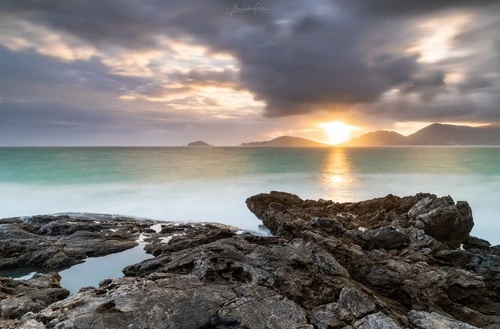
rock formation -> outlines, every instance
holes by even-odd
[[[43,328],[290,328],[344,329],[453,328],[500,328],[500,247],[491,247],[488,242],[468,235],[473,225],[471,209],[466,202],[455,202],[449,197],[439,198],[428,193],[403,198],[392,196],[356,203],[302,200],[298,196],[280,192],[255,195],[247,199],[247,206],[274,235],[260,236],[218,224],[184,224],[162,223],[161,233],[139,228],[146,237],[146,250],[156,257],[124,268],[124,278],[103,280],[97,288],[86,288],[67,298],[63,294],[32,309],[12,312],[14,298],[21,298],[16,291],[0,296],[1,316],[0,327]],[[13,281],[2,279],[1,284]],[[28,279],[23,285],[31,285]]]
[[[9,218],[0,220],[0,270],[27,268],[59,269],[83,262],[86,257],[92,257],[101,256],[129,249],[137,245],[136,241],[141,232],[149,228],[154,222],[149,220],[141,221],[126,217],[107,215],[50,215],[21,218]]]

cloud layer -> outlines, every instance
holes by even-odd
[[[141,2],[130,0],[86,1],[43,1],[13,0],[0,2],[0,123],[25,129],[32,123],[50,128],[53,122],[81,125],[95,129],[109,125],[147,131],[154,125],[170,130],[195,125],[210,127],[227,124],[246,125],[265,121],[262,117],[284,117],[322,112],[347,113],[360,122],[443,121],[485,122],[500,121],[499,96],[500,92],[500,7],[495,0],[456,1],[452,0],[407,2],[396,0],[314,0],[306,2],[292,2],[283,0],[251,1],[218,0],[209,1],[189,0],[181,1],[168,0]]]

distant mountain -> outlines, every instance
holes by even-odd
[[[298,137],[282,136],[269,141],[258,142],[254,142],[244,143],[240,145],[243,147],[327,147],[328,145],[309,140],[304,138]]]
[[[406,137],[407,144],[414,145],[500,145],[500,124],[476,127],[461,126],[435,123],[422,129],[413,134]]]
[[[364,135],[358,138],[355,138],[348,142],[342,145],[349,146],[366,146],[389,145],[404,145],[406,142],[406,137],[396,132],[390,131],[374,131],[376,132],[371,132]]]
[[[210,147],[213,146],[205,142],[201,141],[195,141],[197,142],[192,142],[187,145],[189,147]]]
[[[500,124],[495,124],[477,127],[462,126],[434,123],[406,137],[395,132],[387,131],[378,131],[369,133],[353,139],[342,145],[347,146],[379,146],[402,145],[500,145]]]

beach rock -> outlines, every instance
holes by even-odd
[[[0,270],[28,268],[51,269],[59,269],[80,263],[87,257],[102,256],[131,248],[137,245],[136,241],[142,231],[152,225],[153,221],[140,221],[132,218],[103,215],[81,214],[83,215],[50,215],[16,218],[0,219]]]
[[[367,295],[355,289],[349,288],[343,288],[340,294],[338,302],[339,306],[347,310],[354,315],[355,318],[359,318],[374,311],[376,308],[376,306],[370,299]]]
[[[404,233],[392,226],[388,226],[369,232],[365,232],[365,239],[366,243],[365,247],[368,249],[402,249],[410,245],[410,239],[407,234]]]
[[[444,316],[434,312],[430,313],[426,312],[411,311],[409,314],[409,318],[411,322],[415,326],[420,329],[427,329],[431,328],[436,329],[480,329],[476,327],[466,324]]]
[[[451,197],[436,198],[431,196],[420,199],[414,207],[408,211],[408,216],[415,221],[419,221],[423,224],[425,232],[429,235],[453,248],[457,248],[465,241],[469,238],[469,234],[473,227],[472,211],[468,203],[459,201],[455,204]]]
[[[274,235],[266,236],[245,232],[229,226],[211,223],[191,224],[160,223],[158,231],[149,228],[150,224],[120,231],[115,227],[124,223],[119,220],[104,228],[99,221],[90,223],[73,218],[58,224],[43,218],[35,220],[37,227],[19,230],[19,225],[0,227],[7,235],[11,231],[40,236],[40,240],[26,238],[23,248],[32,251],[32,243],[65,239],[81,232],[113,232],[125,237],[124,241],[139,234],[146,245],[145,249],[155,257],[127,267],[123,270],[125,277],[103,280],[98,287],[86,287],[74,295],[64,298],[62,294],[55,294],[51,301],[41,298],[43,305],[37,305],[36,288],[28,294],[8,294],[0,323],[1,328],[157,328],[242,329],[247,328],[373,329],[426,328],[499,329],[500,322],[500,249],[469,235],[473,224],[471,210],[465,202],[454,203],[450,197],[439,198],[430,194],[419,194],[402,198],[391,195],[381,198],[353,203],[337,203],[325,200],[303,200],[295,195],[279,192],[273,192],[247,198],[247,205]],[[51,259],[55,262],[68,253],[59,251],[62,255],[54,254]],[[18,223],[13,219],[2,221],[4,226]]]
[[[282,192],[272,192],[268,194],[260,194],[247,199],[246,203],[248,207],[274,234],[282,236],[293,227],[294,231],[303,226],[304,221],[308,221],[315,217],[330,218],[342,224],[345,229],[351,229],[360,227],[368,229],[376,229],[396,223],[403,227],[413,226],[424,230],[426,234],[453,248],[459,247],[462,242],[466,241],[473,226],[472,212],[467,202],[460,201],[455,204],[451,196],[439,198],[431,194],[418,194],[414,196],[401,198],[391,195],[381,198],[355,203],[346,203],[342,204],[329,201],[320,200],[316,202],[309,200],[304,201],[297,196]]]
[[[69,295],[69,291],[60,287],[60,281],[61,277],[56,273],[48,274],[35,274],[32,279],[24,280],[16,280],[0,277],[0,317],[3,319],[18,319],[27,313],[32,312],[38,312],[54,302],[65,299]]]
[[[462,246],[464,250],[470,251],[471,253],[480,254],[495,254],[499,256],[500,256],[500,253],[495,253],[495,248],[491,248],[491,244],[487,241],[476,237],[470,236],[463,244]]]
[[[431,194],[420,194],[402,198],[391,195],[381,198],[354,203],[337,203],[325,200],[302,200],[298,196],[281,192],[272,192],[249,197],[246,202],[249,209],[277,236],[289,239],[300,239],[311,241],[324,248],[349,272],[350,278],[374,293],[381,295],[396,303],[390,307],[421,310],[442,310],[460,322],[466,322],[479,327],[500,326],[499,281],[499,257],[493,252],[497,249],[486,242],[469,236],[473,223],[471,210],[466,202],[455,202],[449,197],[440,198]],[[317,313],[316,321],[329,310],[339,311],[338,306],[331,306]],[[463,243],[469,250],[456,249]],[[397,324],[406,325],[405,320],[398,319]],[[479,247],[482,253],[475,253]],[[376,311],[385,310],[379,306]]]
[[[396,323],[391,318],[384,314],[379,312],[379,313],[369,315],[354,323],[354,328],[359,329],[401,329],[401,327]]]
[[[163,328],[167,325],[171,328],[312,328],[308,323],[305,311],[293,302],[283,297],[278,293],[264,287],[243,285],[237,287],[225,285],[205,285],[193,275],[166,274],[156,276],[153,280],[145,278],[124,278],[111,280],[97,289],[80,293],[63,301],[56,303],[39,313],[38,319],[49,326],[60,328],[125,328],[131,325],[135,328]]]

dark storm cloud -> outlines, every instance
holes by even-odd
[[[30,86],[42,85],[43,87],[52,86],[55,94],[58,87],[63,86],[82,87],[86,89],[90,89],[102,91],[115,91],[120,88],[133,89],[148,82],[146,78],[121,76],[113,75],[108,73],[108,68],[96,59],[92,59],[85,61],[63,62],[54,58],[39,55],[32,50],[21,52],[13,52],[0,45],[0,92],[4,93],[8,90],[10,95],[17,94],[28,94],[32,92]]]
[[[495,82],[491,79],[489,79],[485,77],[479,76],[481,77],[477,77],[469,79],[459,84],[458,88],[462,93],[466,93],[472,91],[477,91],[487,89],[495,86]]]
[[[499,108],[500,96],[496,95],[483,96],[479,99],[471,97],[457,95],[455,97],[438,101],[425,103],[421,102],[413,102],[409,100],[403,99],[398,100],[391,103],[387,102],[374,105],[376,114],[385,120],[407,121],[442,122],[500,122],[500,112]]]
[[[270,14],[229,16],[226,12],[234,6],[234,1],[186,1],[181,4],[170,1],[159,1],[153,5],[145,5],[127,1],[123,2],[107,1],[98,5],[85,1],[54,1],[47,5],[30,1],[15,1],[4,3],[4,9],[23,17],[29,17],[97,44],[102,41],[113,42],[124,47],[155,47],[155,37],[164,33],[176,35],[182,33],[193,36],[215,50],[230,52],[238,58],[242,66],[241,85],[253,91],[257,97],[267,102],[267,115],[278,116],[309,112],[327,102],[344,103],[370,102],[376,99],[378,95],[395,84],[408,81],[417,67],[413,56],[382,54],[376,58],[368,59],[360,43],[364,41],[366,31],[375,28],[373,24],[356,21],[354,16],[332,19],[315,10],[318,4],[327,5],[322,0],[292,7],[286,1],[269,1]],[[200,72],[192,72],[195,79],[211,77],[200,76]],[[281,25],[280,20],[290,20],[290,13],[294,19]]]
[[[436,94],[447,92],[445,85],[445,73],[440,70],[432,71],[425,74],[414,77],[412,80],[401,89],[403,93],[417,93],[421,96],[421,100],[428,102],[432,100]]]
[[[73,127],[86,127],[100,125],[106,126],[112,124],[116,121],[114,115],[104,111],[93,111],[83,108],[77,108],[68,104],[53,102],[49,103],[31,102],[27,100],[19,100],[15,101],[8,101],[0,102],[0,123],[25,130],[24,129],[36,127],[52,128]]]
[[[124,52],[142,49],[169,49],[164,37],[205,45],[215,52],[228,52],[238,59],[241,69],[238,78],[231,72],[220,73],[196,71],[185,74],[174,74],[169,78],[184,83],[235,83],[252,91],[257,99],[266,101],[266,115],[271,116],[283,116],[305,113],[327,108],[330,104],[341,105],[365,104],[358,110],[376,114],[380,109],[370,104],[376,104],[387,90],[397,88],[407,92],[418,93],[429,103],[439,94],[449,92],[444,86],[446,74],[449,68],[421,63],[418,56],[404,51],[410,41],[415,41],[419,36],[414,27],[414,18],[444,10],[462,8],[475,10],[480,17],[489,17],[496,22],[497,0],[445,0],[431,1],[373,0],[318,0],[299,2],[284,0],[260,1],[270,10],[264,13],[227,15],[235,4],[234,0],[186,1],[162,0],[143,2],[128,0],[110,0],[97,2],[85,0],[70,1],[64,0],[42,1],[13,0],[0,2],[1,15],[28,20],[71,35],[104,51],[111,49]],[[420,120],[450,116],[452,105],[438,103],[420,105],[430,110],[407,111],[403,108],[394,112],[395,118]],[[165,82],[154,80],[126,88],[151,96],[163,95]],[[479,116],[490,116],[490,107],[471,103],[470,107],[455,110],[461,116],[476,110]],[[80,73],[83,80],[102,84],[113,83],[113,77]],[[485,92],[484,84],[470,84],[463,92]],[[472,70],[467,77],[480,80],[483,73]],[[238,6],[255,5],[257,1],[237,1]],[[469,43],[471,37],[465,32],[458,42]],[[496,56],[483,63],[487,71]],[[498,82],[491,82],[490,89],[498,88]],[[474,35],[484,34],[479,29]],[[458,66],[468,65],[459,61]]]
[[[92,44],[100,46],[120,46],[147,49],[159,46],[155,38],[160,33],[167,31],[172,34],[182,32],[184,24],[194,23],[193,29],[210,34],[211,30],[206,30],[202,28],[210,24],[217,25],[218,21],[235,2],[231,0],[203,1],[189,0],[183,3],[175,0],[161,0],[142,2],[127,0],[88,1],[84,0],[67,1],[63,0],[40,1],[24,0],[5,0],[0,3],[0,9],[6,16],[11,15],[39,23],[75,35]],[[180,29],[176,29],[179,24]]]
[[[358,10],[374,15],[388,16],[395,15],[407,15],[411,16],[429,13],[442,10],[466,8],[481,8],[485,6],[498,4],[498,0],[430,0],[412,1],[390,0],[359,0],[355,1],[345,0],[340,0],[343,4],[357,9]],[[334,3],[338,3],[339,0],[331,0]]]
[[[442,71],[434,71],[436,72],[431,72],[423,76],[415,77],[411,82],[407,89],[410,92],[415,91],[421,89],[426,89],[430,87],[436,87],[445,85],[444,79],[446,74]]]

